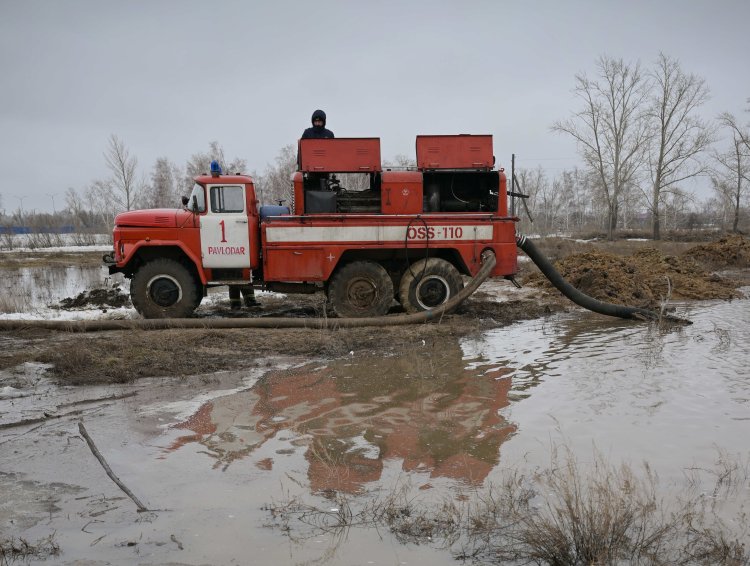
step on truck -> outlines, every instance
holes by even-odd
[[[302,139],[298,145],[298,169],[292,176],[293,201],[290,206],[261,205],[251,176],[225,173],[214,163],[209,174],[196,177],[194,188],[181,209],[134,210],[116,215],[113,233],[114,251],[103,258],[111,273],[122,273],[130,280],[131,299],[137,311],[146,318],[180,318],[190,316],[213,286],[229,286],[231,299],[255,288],[293,294],[325,291],[330,308],[341,318],[385,316],[397,301],[409,313],[432,309],[446,302],[463,288],[463,276],[475,276],[480,269],[482,253],[491,249],[497,260],[491,276],[512,277],[518,269],[514,226],[518,219],[508,214],[506,175],[502,169],[495,170],[491,135],[433,135],[416,137],[416,167],[382,168],[379,138]]]

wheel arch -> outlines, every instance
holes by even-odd
[[[127,265],[122,270],[126,277],[130,277],[143,265],[153,260],[162,258],[175,260],[184,265],[201,285],[205,285],[207,281],[203,270],[198,268],[198,261],[191,252],[176,244],[171,245],[141,245],[133,252]]]

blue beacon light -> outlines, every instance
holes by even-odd
[[[218,161],[217,160],[213,160],[210,164],[210,170],[211,176],[216,177],[220,176],[222,173],[221,167]]]

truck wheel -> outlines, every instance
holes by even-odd
[[[452,264],[445,260],[438,258],[427,258],[416,262],[403,274],[399,288],[399,299],[406,312],[413,313],[433,309],[443,304],[452,298],[463,289],[463,281],[459,272]]]
[[[147,263],[135,272],[131,282],[131,300],[137,311],[145,318],[183,318],[189,316],[200,303],[202,297],[198,296],[197,285],[193,276],[185,266],[177,261],[169,259],[157,259]]]
[[[385,268],[376,262],[368,261],[357,261],[345,265],[334,274],[328,289],[328,297],[331,307],[338,316],[344,318],[375,317],[387,314],[393,301],[394,294],[392,281]]]

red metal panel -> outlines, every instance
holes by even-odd
[[[386,172],[382,173],[381,194],[381,209],[384,214],[418,214],[422,212],[423,206],[423,195],[422,172]]]
[[[417,165],[419,169],[491,169],[494,165],[494,159],[491,135],[434,135],[416,136]]]
[[[517,270],[514,222],[509,220],[492,220],[492,215],[487,213],[471,214],[438,214],[425,217],[423,222],[413,223],[414,216],[361,215],[354,220],[346,215],[322,215],[313,219],[306,217],[290,217],[273,219],[262,224],[264,259],[264,280],[269,281],[324,281],[328,279],[344,253],[356,250],[401,250],[406,247],[413,251],[428,247],[433,250],[454,250],[460,255],[470,274],[475,275],[480,269],[481,252],[485,249],[495,249],[499,266],[492,273],[497,276],[514,274]],[[274,236],[270,235],[269,230],[274,230]],[[483,232],[477,235],[477,229]]]
[[[323,265],[325,261],[324,256],[324,250],[320,248],[309,248],[301,246],[289,249],[268,248],[264,257],[264,276],[267,281],[318,281],[322,279],[324,274]]]
[[[299,144],[299,159],[301,170],[305,172],[366,172],[381,171],[380,138],[337,138],[335,139],[300,139]]]
[[[298,216],[304,214],[304,186],[303,175],[299,172],[295,172],[292,177],[293,181],[294,192],[293,213]]]

